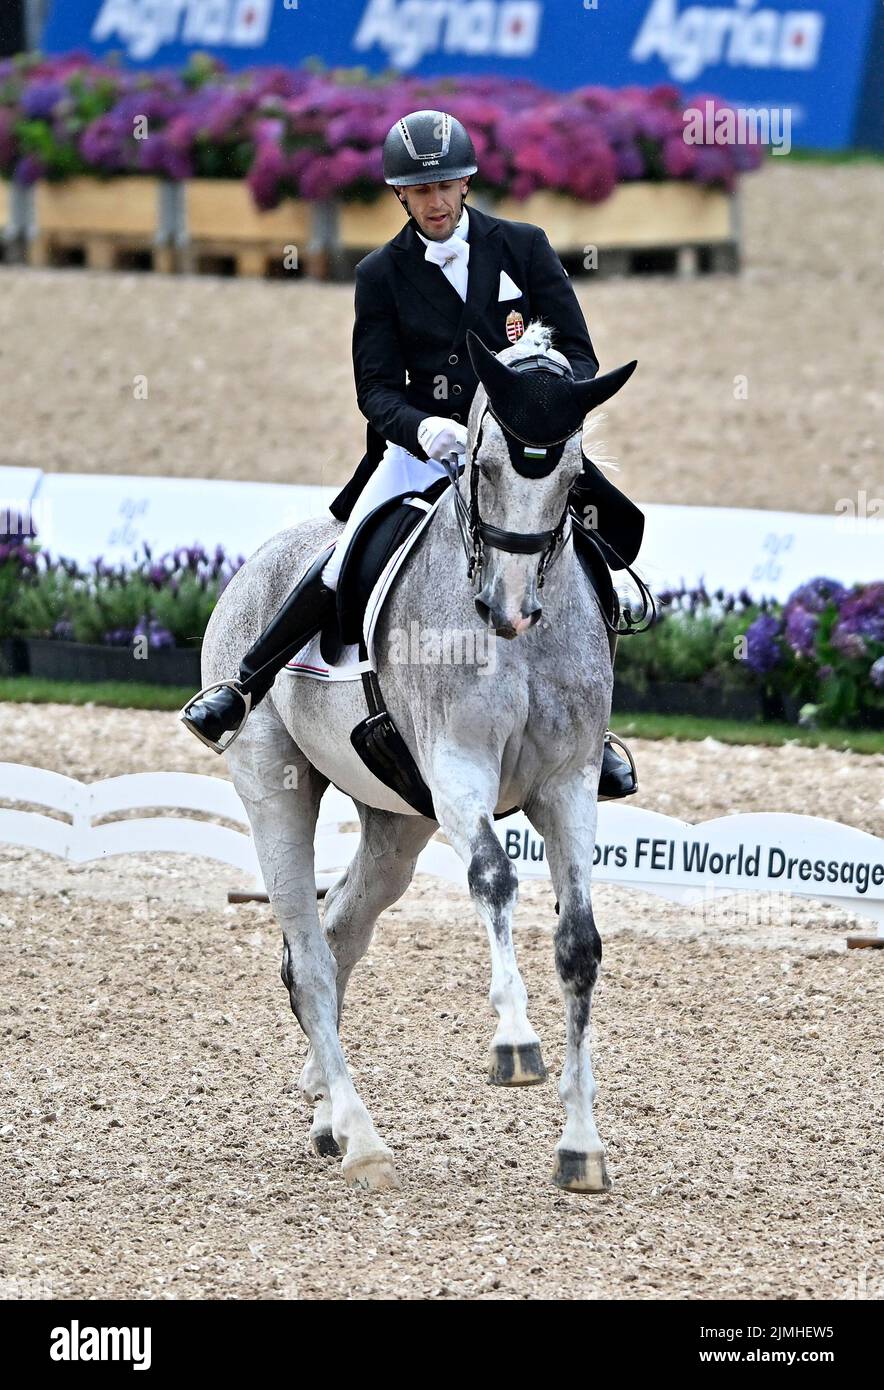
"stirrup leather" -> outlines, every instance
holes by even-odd
[[[607,745],[615,745],[623,750],[630,768],[635,785],[636,792],[639,786],[636,763],[630,749],[626,743],[610,730],[605,730],[604,743]]]
[[[205,745],[220,755],[226,752],[242,731],[252,707],[252,698],[250,692],[242,688],[240,682],[234,679],[228,679],[215,682],[203,688],[188,700],[180,712],[179,719],[186,724],[189,731],[193,734]],[[213,741],[188,722],[186,717],[194,705],[204,697],[222,688],[233,688],[245,704],[245,711],[238,726],[222,741]]]

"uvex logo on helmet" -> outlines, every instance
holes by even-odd
[[[403,117],[390,130],[385,140],[383,151],[384,179],[389,186],[398,187],[469,177],[477,172],[476,154],[471,138],[462,124],[448,113],[432,110],[422,110]]]

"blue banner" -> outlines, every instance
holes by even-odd
[[[495,73],[527,78],[560,91],[592,83],[615,86],[674,82],[690,94],[713,93],[740,105],[790,110],[794,144],[835,149],[852,144],[877,0],[617,0],[53,0],[42,45],[49,54],[83,48],[98,54],[121,53],[129,64],[147,67],[183,65],[194,51],[211,52],[233,68],[262,64],[299,65],[312,56],[331,66],[363,66],[375,72],[391,70],[425,76]]]

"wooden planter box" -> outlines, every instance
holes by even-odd
[[[155,270],[169,271],[174,268],[174,254],[164,227],[162,202],[165,185],[158,178],[134,177],[115,177],[106,181],[88,177],[78,177],[59,184],[40,183],[34,189],[35,234],[29,243],[28,258],[30,265],[41,266],[52,264],[66,251],[82,249],[88,268],[103,270],[115,268],[125,253],[150,254]]]
[[[271,268],[286,269],[286,257],[293,247],[297,253],[297,267],[319,274],[323,267],[315,263],[315,253],[312,248],[312,216],[310,204],[289,199],[276,209],[262,213],[256,206],[247,184],[239,180],[195,179],[183,184],[183,226],[179,235],[193,269],[206,260],[232,259],[238,275],[262,276]]]
[[[373,203],[353,202],[340,203],[338,213],[338,243],[344,251],[370,250],[387,242],[399,233],[407,220],[406,212],[390,192]]]
[[[555,193],[539,192],[522,202],[506,199],[496,205],[496,215],[508,219],[533,223],[542,226],[559,252],[582,252],[586,246],[639,249],[677,247],[687,244],[721,244],[734,240],[733,197],[723,192],[704,189],[693,184],[674,181],[670,183],[629,183],[618,186],[610,197],[600,204],[584,204]]]
[[[683,254],[681,269],[693,268],[687,262],[699,249],[708,252],[713,268],[736,269],[738,254],[737,198],[720,191],[704,189],[692,184],[673,181],[669,183],[636,183],[619,185],[610,198],[599,204],[586,204],[558,193],[539,192],[522,202],[507,197],[491,207],[493,214],[507,220],[533,223],[543,228],[559,255],[584,255],[588,246],[607,252],[608,268],[612,268],[612,253],[630,254],[645,251],[671,251]],[[339,245],[344,251],[363,250],[378,246],[395,236],[403,225],[404,215],[393,199],[382,198],[373,204],[344,203],[339,210]]]

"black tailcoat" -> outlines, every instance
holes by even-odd
[[[367,452],[351,480],[331,504],[334,516],[346,521],[360,492],[380,461],[387,441],[399,444],[421,459],[426,457],[417,440],[417,428],[426,416],[440,416],[466,423],[478,383],[466,347],[466,332],[472,328],[495,353],[507,346],[506,319],[513,310],[521,314],[526,328],[531,319],[541,319],[553,329],[553,345],[567,357],[577,377],[595,377],[599,366],[580,305],[562,265],[543,231],[529,224],[502,220],[469,208],[470,261],[467,300],[463,302],[438,265],[425,260],[425,248],[410,218],[398,236],[363,259],[357,267],[353,356],[358,404],[367,421]],[[597,507],[598,533],[628,563],[637,555],[644,524],[643,514],[587,459],[576,487],[581,508],[591,502]],[[520,298],[498,301],[501,273],[505,271],[521,293]]]

